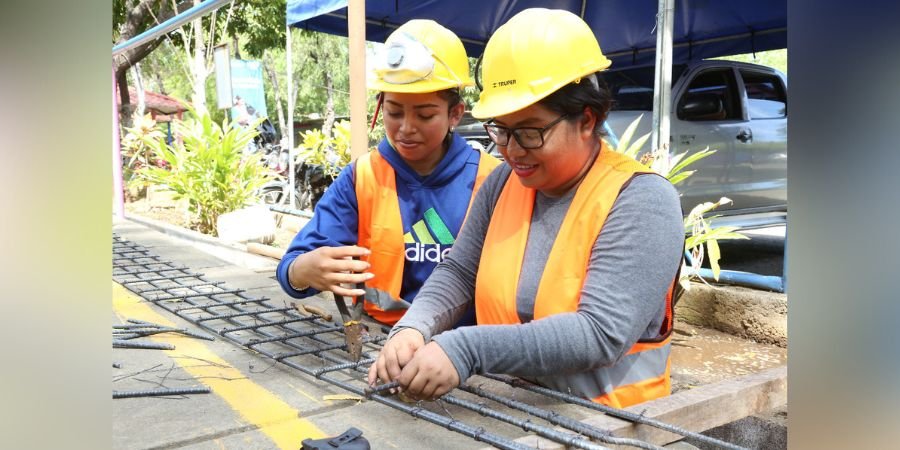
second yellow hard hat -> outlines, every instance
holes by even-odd
[[[576,81],[589,74],[606,69],[611,63],[602,53],[598,42],[589,26],[578,16],[568,11],[542,8],[530,8],[520,12],[496,30],[486,45],[482,65],[483,90],[478,101],[472,110],[472,115],[479,119],[491,118],[517,111],[537,102],[567,84]]]

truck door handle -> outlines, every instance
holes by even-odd
[[[739,140],[746,143],[747,142],[751,140],[752,140],[752,134],[753,133],[748,130],[741,130],[739,134],[735,137]]]

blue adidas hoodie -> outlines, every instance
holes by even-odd
[[[407,236],[403,278],[400,297],[411,303],[422,285],[452,245],[462,225],[468,207],[478,168],[480,152],[474,149],[458,134],[453,133],[451,144],[446,154],[432,173],[424,177],[417,174],[385,139],[378,145],[378,152],[394,167],[403,230]],[[320,292],[313,288],[300,291],[293,289],[288,283],[288,268],[297,256],[323,246],[339,246],[356,245],[358,241],[358,204],[355,191],[354,163],[344,168],[317,204],[313,217],[293,240],[277,268],[276,275],[281,287],[292,297],[303,298]],[[457,326],[474,325],[474,309],[470,309]],[[452,236],[446,236],[447,229]]]

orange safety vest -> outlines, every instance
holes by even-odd
[[[610,150],[604,144],[600,154],[578,188],[557,235],[538,287],[534,305],[534,320],[557,314],[577,311],[592,248],[618,195],[630,179],[641,173],[652,173],[631,158]],[[497,201],[485,239],[476,280],[475,296],[477,324],[520,324],[516,304],[516,294],[533,211],[535,190],[523,186],[517,177],[510,176]],[[638,341],[617,364],[577,374],[541,377],[539,381],[559,390],[571,390],[596,402],[620,408],[668,395],[671,389],[669,353],[671,332],[674,315],[672,295],[678,280],[676,276],[666,295],[666,316],[658,337],[651,341]]]
[[[409,305],[400,299],[400,295],[405,259],[404,233],[396,185],[396,177],[393,167],[375,150],[359,157],[355,164],[355,189],[357,198],[359,218],[358,225],[358,245],[369,249],[371,253],[367,259],[371,266],[370,271],[376,276],[366,284],[366,300],[364,306],[366,312],[377,321],[385,324],[394,325],[402,316]],[[478,168],[469,203],[469,207],[484,180],[493,169],[500,164],[499,160],[481,150]]]

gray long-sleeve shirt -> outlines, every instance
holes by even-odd
[[[525,377],[538,377],[556,374],[575,373],[613,364],[626,354],[639,338],[658,336],[665,312],[665,294],[680,264],[684,237],[680,204],[674,187],[662,177],[651,175],[636,176],[622,191],[613,206],[592,249],[588,270],[577,311],[531,321],[536,292],[551,247],[575,192],[554,199],[537,192],[517,293],[517,308],[522,325],[482,325],[449,330],[474,299],[475,281],[485,236],[496,201],[511,170],[505,163],[492,172],[475,198],[467,220],[452,250],[424,284],[413,305],[393,329],[412,327],[439,344],[454,364],[462,381],[476,373],[503,373]]]

